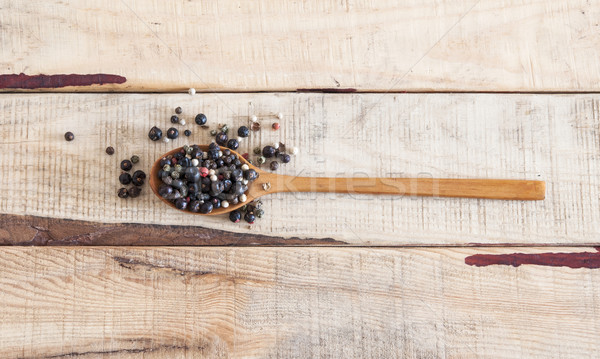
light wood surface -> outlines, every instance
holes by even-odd
[[[0,74],[115,74],[126,78],[126,83],[76,88],[59,88],[58,91],[186,91],[190,86],[202,91],[265,91],[325,88],[385,91],[596,91],[600,89],[600,42],[599,29],[600,7],[597,1],[583,0],[429,1],[334,1],[310,0],[298,2],[267,0],[257,2],[219,1],[214,2],[186,1],[83,0],[72,2],[58,1],[21,1],[1,0],[0,5]]]
[[[328,238],[356,245],[502,244],[596,244],[600,234],[599,164],[596,159],[600,156],[599,109],[600,98],[596,95],[420,94],[267,94],[172,95],[44,94],[6,94],[0,97],[0,107],[5,115],[1,124],[0,165],[11,172],[11,181],[0,181],[0,213],[104,222],[199,226],[251,235],[309,238]],[[266,215],[252,226],[231,224],[224,218],[186,216],[161,204],[146,186],[140,198],[125,201],[117,198],[119,161],[136,153],[141,156],[140,168],[148,170],[155,159],[170,149],[187,143],[184,136],[168,144],[151,142],[146,135],[151,126],[170,127],[169,118],[175,106],[182,106],[190,129],[194,131],[189,143],[206,143],[210,138],[209,132],[193,124],[193,116],[201,111],[207,114],[212,129],[219,123],[229,123],[233,129],[248,122],[248,115],[257,114],[264,128],[243,142],[239,152],[251,152],[254,147],[279,141],[300,147],[300,153],[288,164],[282,165],[277,173],[285,175],[340,177],[497,178],[545,180],[547,184],[546,200],[533,202],[327,194],[276,194],[264,198]],[[277,112],[282,112],[281,129],[275,132],[269,128]],[[74,142],[65,142],[63,133],[70,130],[76,134]],[[105,155],[104,150],[109,144],[117,149],[114,156]]]
[[[0,250],[1,269],[0,274],[0,354],[2,358],[282,358],[507,358],[524,357],[591,358],[600,355],[598,337],[598,270],[533,265],[476,267],[465,264],[465,258],[478,253],[596,252],[593,248],[461,248],[451,249],[235,248],[13,248]]]

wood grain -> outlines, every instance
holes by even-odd
[[[600,353],[597,336],[600,319],[598,312],[598,270],[528,265],[476,267],[465,264],[465,257],[479,253],[499,254],[514,252],[515,248],[431,249],[249,248],[11,248],[0,250],[0,301],[0,357],[5,358],[241,358],[437,358],[442,357],[475,358],[554,357],[567,358],[597,357]],[[592,248],[518,248],[525,253],[596,251]]]
[[[219,1],[215,2],[187,1],[85,0],[70,2],[55,0],[42,2],[2,0],[0,4],[0,74],[111,74],[126,77],[126,83],[49,89],[56,91],[186,91],[190,86],[202,91],[294,91],[298,89],[339,91],[598,91],[600,87],[600,67],[597,60],[600,56],[600,3],[588,0],[422,1],[332,1],[310,0],[298,2],[267,0],[256,2]]]
[[[109,223],[133,223],[196,226],[246,234],[317,239],[328,238],[356,245],[515,244],[596,244],[600,234],[599,164],[600,152],[600,98],[596,95],[422,94],[387,95],[369,94],[265,94],[173,95],[47,94],[40,95],[6,94],[0,97],[1,122],[0,167],[10,170],[10,181],[0,181],[0,213],[70,219]],[[279,141],[300,147],[301,152],[288,165],[282,165],[278,173],[286,175],[344,177],[384,177],[537,179],[548,182],[545,201],[533,202],[320,194],[276,194],[264,198],[266,215],[250,228],[230,223],[224,218],[207,218],[183,214],[162,204],[146,186],[140,198],[125,201],[117,198],[119,161],[136,153],[142,157],[138,168],[148,170],[155,159],[168,150],[187,143],[184,136],[168,144],[151,142],[146,135],[151,126],[170,127],[169,118],[175,106],[182,106],[193,133],[188,142],[205,143],[210,140],[208,132],[193,124],[193,116],[201,111],[207,114],[212,129],[219,123],[229,123],[233,128],[248,123],[248,115],[259,115],[263,128],[241,144],[240,152],[251,152],[254,147]],[[278,111],[284,114],[279,132],[268,129]],[[75,142],[65,142],[62,136],[67,130],[75,133]],[[109,144],[117,149],[114,156],[105,155],[104,150]]]

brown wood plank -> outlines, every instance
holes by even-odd
[[[478,267],[464,263],[474,256],[495,255],[548,258],[552,255],[571,260],[585,253],[599,257],[595,248],[424,248],[404,249],[333,248],[37,248],[7,247],[0,250],[0,357],[5,358],[206,358],[359,358],[495,358],[540,357],[580,358],[600,356],[600,345],[597,339],[600,317],[597,310],[600,293],[598,268],[557,266],[556,259],[543,265],[493,265]]]
[[[77,91],[187,91],[191,86],[200,91],[294,91],[298,89],[340,91],[598,91],[600,87],[600,35],[599,31],[600,3],[588,0],[464,1],[331,1],[311,0],[298,2],[263,0],[256,2],[220,1],[216,2],[186,1],[177,2],[116,0],[83,0],[68,3],[60,0],[39,2],[2,0],[0,6],[0,85],[3,91],[28,90]]]

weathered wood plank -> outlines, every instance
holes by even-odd
[[[0,181],[0,213],[74,219],[95,222],[156,224],[197,226],[253,235],[311,238],[328,238],[356,245],[510,244],[597,244],[600,232],[599,164],[600,152],[600,97],[596,95],[400,94],[382,96],[375,94],[277,94],[161,95],[59,94],[7,94],[0,97],[1,120],[0,167],[7,169],[6,180]],[[234,125],[247,124],[249,113],[258,115],[265,128],[242,143],[241,152],[278,140],[301,147],[301,153],[280,169],[279,173],[321,176],[413,176],[477,178],[538,179],[547,181],[547,200],[534,202],[314,194],[280,194],[264,197],[267,215],[249,229],[247,225],[236,225],[221,217],[209,218],[187,215],[165,206],[147,188],[140,198],[125,201],[117,198],[119,162],[133,154],[141,155],[140,168],[149,169],[153,160],[171,148],[187,143],[184,136],[168,144],[151,142],[145,134],[155,124],[167,129],[174,106],[184,107],[184,116],[194,133],[188,141],[202,143],[209,141],[209,132],[193,124],[192,116],[201,111],[208,115],[211,127],[220,122]],[[284,114],[281,130],[273,132],[269,127],[277,111]],[[66,142],[62,136],[68,129],[76,134],[75,142]],[[111,158],[103,151],[110,144],[118,151]]]
[[[117,0],[84,0],[71,3],[56,0],[43,2],[1,0],[0,5],[0,74],[101,74],[123,76],[127,81],[92,86],[60,87],[55,90],[71,91],[77,88],[89,91],[182,91],[192,87],[205,91],[295,90],[301,88],[356,89],[360,91],[596,91],[600,89],[600,35],[599,30],[600,6],[597,1],[577,0],[433,1],[320,1],[284,2],[273,0],[254,2],[221,1],[215,2],[183,1],[178,2]],[[35,78],[31,83],[22,82],[21,87],[37,87]],[[69,82],[69,78],[61,78],[63,85]]]
[[[600,324],[598,270],[529,265],[476,267],[465,264],[465,258],[480,253],[494,254],[560,252],[566,258],[570,252],[595,252],[594,248],[432,248],[428,249],[232,248],[11,248],[0,250],[0,357],[5,358],[101,358],[116,356],[123,358],[313,358],[437,358],[441,357],[482,358],[548,357],[572,358],[597,357],[600,353],[597,335]]]

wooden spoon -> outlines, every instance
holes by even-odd
[[[217,215],[227,213],[237,209],[255,199],[264,195],[280,192],[328,192],[362,194],[385,194],[390,195],[452,197],[492,199],[509,200],[543,200],[545,196],[545,182],[533,180],[468,179],[405,178],[352,178],[302,177],[282,175],[264,171],[252,165],[234,150],[230,152],[236,154],[242,163],[257,171],[259,177],[249,185],[246,202],[231,205],[227,208],[219,208],[206,215]],[[181,151],[181,147],[164,154],[152,166],[150,177],[150,185],[154,193],[164,202],[175,209],[174,204],[158,194],[158,189],[162,182],[158,175],[160,168],[160,160],[164,157]],[[208,151],[208,146],[198,146],[204,151]],[[187,211],[191,214],[202,214]]]

